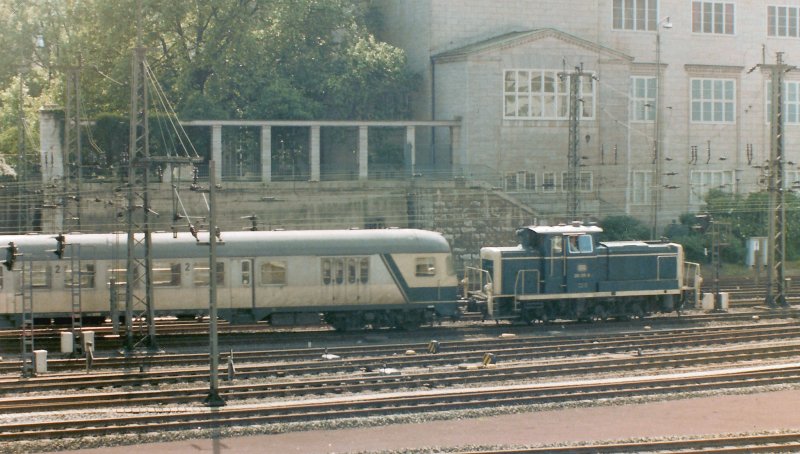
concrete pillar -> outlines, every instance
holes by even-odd
[[[63,230],[64,208],[63,203],[59,203],[63,186],[60,182],[64,176],[64,162],[62,138],[63,116],[63,109],[51,106],[40,109],[40,156],[41,174],[43,189],[43,204],[46,209],[42,209],[42,232],[59,232]]]
[[[218,182],[222,181],[222,124],[216,124],[212,126],[211,159],[220,164],[216,166],[215,173],[215,177]]]
[[[368,180],[368,126],[362,124],[359,128],[359,158],[358,162],[359,180]]]
[[[310,181],[316,182],[320,181],[320,125],[311,126],[310,133]]]
[[[406,129],[406,141],[410,154],[411,175],[414,176],[416,173],[416,158],[415,135],[415,126],[407,126]]]
[[[267,183],[271,182],[271,126],[261,126],[261,138],[260,142],[261,152],[261,181]]]

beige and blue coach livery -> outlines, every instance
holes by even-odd
[[[577,223],[570,225],[525,227],[517,230],[519,244],[515,247],[483,247],[480,252],[480,268],[468,268],[465,279],[468,302],[471,310],[480,310],[490,319],[521,319],[529,323],[559,319],[589,320],[594,319],[641,317],[651,313],[678,311],[686,299],[697,293],[699,265],[685,262],[681,244],[657,241],[598,241],[602,229],[597,226],[585,226]]]
[[[219,316],[232,322],[268,321],[275,325],[319,323],[322,319],[341,331],[366,327],[395,327],[410,328],[430,321],[458,316],[457,278],[454,271],[450,246],[441,234],[424,230],[406,229],[223,232],[217,247],[216,278]],[[21,318],[20,293],[32,294],[34,319],[45,320],[69,318],[75,294],[79,294],[81,315],[103,319],[113,312],[110,306],[112,277],[117,285],[117,310],[123,312],[127,261],[127,235],[123,233],[95,234],[68,234],[59,242],[56,235],[37,234],[33,235],[0,236],[0,248],[13,243],[18,254],[10,270],[3,266],[0,276],[0,324],[18,325]],[[201,232],[198,239],[187,233],[158,232],[152,234],[151,261],[155,314],[198,318],[208,314],[210,274],[207,233]],[[137,279],[133,291],[144,292],[142,279]],[[143,247],[137,246],[138,259],[142,259]]]

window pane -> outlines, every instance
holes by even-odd
[[[278,261],[274,262],[265,262],[261,264],[261,285],[286,285],[286,262]]]
[[[416,269],[415,276],[436,276],[435,257],[421,257],[416,259]]]
[[[181,263],[155,262],[153,266],[152,274],[153,286],[181,286]]]

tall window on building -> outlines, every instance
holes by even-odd
[[[691,121],[698,123],[733,123],[735,120],[735,81],[731,79],[691,79]]]
[[[613,5],[613,18],[612,23],[614,29],[625,30],[655,30],[656,26],[658,5],[658,0],[614,0]]]
[[[542,192],[556,192],[556,172],[544,172],[542,182]]]
[[[690,204],[699,204],[704,203],[706,194],[711,190],[715,189],[727,192],[734,192],[734,174],[732,170],[718,170],[714,171],[708,170],[692,170],[690,177],[691,181]]]
[[[800,124],[800,82],[796,81],[785,81],[783,93],[783,116],[785,124]],[[768,80],[766,88],[766,109],[765,111],[767,124],[771,121],[771,113],[772,83]]]
[[[692,18],[692,22],[693,32],[698,33],[723,34],[734,34],[734,3],[729,2],[709,1],[693,1]]]
[[[591,192],[593,183],[593,175],[591,171],[580,171],[578,174],[577,188],[579,192]],[[567,185],[569,181],[569,177],[568,172],[562,172],[562,191],[566,192],[570,191]]]
[[[630,96],[631,104],[631,119],[634,121],[654,121],[655,117],[656,91],[656,77],[640,77],[636,76],[631,78],[631,92]]]
[[[633,171],[632,178],[632,184],[631,203],[634,205],[646,205],[652,203],[651,193],[652,179],[652,171]]]
[[[504,117],[508,119],[569,119],[569,77],[560,78],[558,70],[505,70],[504,75]],[[579,95],[582,102],[581,116],[585,119],[593,119],[595,110],[595,84],[591,73],[585,73],[581,79],[579,86]]]
[[[790,6],[768,6],[767,22],[768,36],[779,37],[800,37],[800,7]]]

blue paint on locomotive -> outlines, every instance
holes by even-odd
[[[508,317],[521,314],[529,319],[550,316],[585,316],[597,313],[606,314],[610,311],[619,314],[631,309],[635,312],[667,309],[672,310],[676,297],[680,297],[683,289],[683,251],[680,245],[671,243],[632,241],[599,242],[599,234],[603,231],[599,227],[576,224],[567,226],[537,226],[521,228],[516,232],[521,243],[515,247],[485,247],[481,253],[481,268],[491,279],[492,287],[490,292],[479,291],[488,301],[493,316]]]

